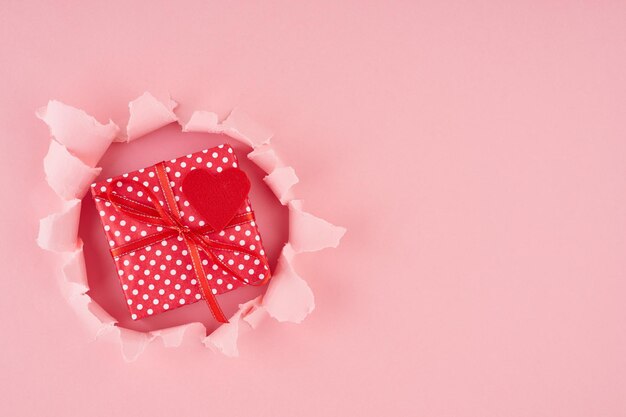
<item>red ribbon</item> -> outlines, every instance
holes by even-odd
[[[144,192],[152,204],[152,207],[112,191],[110,187],[104,192],[96,193],[95,198],[110,202],[116,210],[144,223],[159,226],[165,230],[141,238],[111,249],[111,254],[116,258],[162,241],[178,236],[182,237],[189,250],[195,275],[199,283],[201,293],[216,320],[223,323],[228,322],[221,309],[210,286],[202,264],[199,251],[201,250],[216,264],[236,279],[247,285],[262,285],[270,279],[268,264],[264,258],[245,248],[209,239],[206,235],[215,232],[210,226],[198,227],[190,227],[184,223],[177,205],[174,193],[170,185],[164,161],[154,165],[155,172],[165,199],[165,206],[161,205],[157,196],[147,187],[137,181],[123,178],[118,181],[130,185]],[[257,259],[268,268],[267,278],[257,284],[250,284],[247,279],[242,277],[227,265],[214,253],[215,249],[244,253]],[[226,227],[227,228],[255,220],[253,212],[247,213],[235,216]]]

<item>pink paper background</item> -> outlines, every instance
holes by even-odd
[[[176,2],[2,2],[0,9],[0,211],[2,278],[0,282],[0,414],[9,416],[134,415],[228,416],[413,415],[440,416],[622,416],[626,414],[626,98],[626,5],[621,2],[361,2]],[[237,104],[275,132],[274,144],[303,179],[296,189],[310,211],[349,229],[339,249],[299,257],[297,267],[316,293],[316,311],[300,326],[269,322],[240,338],[240,359],[229,359],[198,346],[166,350],[153,343],[135,363],[125,364],[115,344],[88,341],[78,319],[59,293],[54,272],[55,258],[35,247],[37,221],[55,202],[43,178],[42,161],[48,145],[46,126],[34,117],[34,110],[52,97],[82,108],[99,118],[125,124],[128,102],[147,90],[179,100],[183,120],[195,109],[215,110],[223,116]],[[165,150],[146,146],[154,157]]]

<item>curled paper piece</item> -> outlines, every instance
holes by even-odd
[[[159,101],[150,93],[146,92],[141,96],[129,103],[129,108],[130,116],[126,130],[126,141],[130,141],[149,133],[178,120],[176,114],[172,111],[179,104],[170,99],[166,104]]]
[[[270,173],[263,179],[284,206],[292,197],[291,188],[300,181],[299,180],[293,168],[289,166],[276,168]]]
[[[117,327],[115,319],[108,314],[102,307],[93,301],[84,291],[82,285],[71,283],[67,283],[63,287],[63,293],[88,332],[92,336],[92,340],[109,340],[115,343],[121,342],[121,349],[124,360],[128,362],[134,361],[144,351],[146,346],[154,336],[148,333],[143,333]]]
[[[313,293],[308,285],[296,272],[292,264],[295,252],[288,242],[282,250],[277,266],[272,279],[264,296],[262,305],[269,315],[281,322],[289,322],[300,323],[306,316],[312,312],[315,306]]]
[[[224,121],[220,123],[216,114],[211,112],[203,111],[195,111],[192,115],[188,122],[182,125],[183,132],[197,132],[225,134],[253,148],[264,145],[269,143],[274,133],[257,124],[244,112],[235,107]]]
[[[228,135],[247,144],[253,148],[269,143],[274,133],[254,121],[244,112],[237,108],[236,107],[222,123],[224,129],[223,133]]]
[[[280,161],[274,150],[270,147],[266,146],[260,148],[256,148],[246,156],[258,166],[267,174],[271,173],[280,163]]]
[[[260,324],[267,316],[267,313],[261,304],[262,300],[261,295],[254,300],[256,300],[254,304],[249,306],[247,313],[242,317],[243,319],[251,328],[256,329]]]
[[[94,168],[90,167],[69,152],[66,147],[51,139],[48,153],[44,158],[44,171],[46,175],[46,179],[51,188],[61,197],[66,200],[77,198],[82,198],[95,178],[100,174],[102,168]]]
[[[81,200],[76,199],[65,202],[62,210],[58,213],[54,213],[40,220],[39,234],[37,240],[38,245],[44,249],[56,252],[73,251],[77,249],[79,245],[78,240],[78,230],[81,204]]]
[[[110,316],[96,303],[86,294],[86,290],[83,285],[69,282],[64,282],[61,286],[61,292],[85,327],[87,331],[91,336],[93,341],[102,335],[113,331],[115,327],[115,320]]]
[[[192,115],[190,119],[182,127],[183,132],[192,132],[215,133],[222,133],[222,128],[220,127],[218,115],[216,113],[205,111],[195,111]]]
[[[83,250],[83,242],[79,238],[78,247],[74,252],[69,252],[65,261],[62,267],[63,278],[68,282],[82,285],[85,289],[85,293],[88,289],[88,286],[86,268]]]
[[[155,336],[150,333],[146,333],[118,327],[115,327],[116,334],[113,336],[120,339],[122,343],[122,353],[123,357],[126,362],[133,362],[142,354],[150,343],[154,340]]]
[[[77,109],[52,99],[48,104],[37,111],[36,115],[48,125],[51,136],[87,165],[91,167],[95,167],[114,139],[118,135],[119,129],[111,120],[105,126],[82,110]]]
[[[116,325],[114,333],[109,332],[107,336],[112,338],[114,342],[116,339],[121,340],[121,348],[123,357],[126,362],[133,362],[139,357],[152,342],[160,339],[165,347],[170,348],[178,347],[183,344],[185,336],[191,334],[190,339],[201,340],[205,337],[206,330],[203,324],[199,323],[191,323],[187,324],[165,329],[148,332],[145,333],[118,327]]]
[[[239,318],[238,313],[229,319],[229,323],[225,323],[221,325],[213,332],[203,340],[203,344],[208,347],[229,357],[237,357],[239,354],[237,343],[239,332],[239,325],[240,319]]]
[[[244,320],[247,315],[259,308],[261,296],[240,305],[238,311],[229,319],[229,323],[224,323],[202,341],[205,345],[229,357],[235,357],[239,355],[237,344],[240,326],[242,322],[250,323]]]
[[[182,345],[185,336],[191,335],[190,339],[201,340],[205,338],[206,328],[200,323],[191,323],[188,324],[151,332],[152,335],[162,340],[165,347],[177,347]]]
[[[318,251],[327,248],[336,248],[346,232],[345,228],[334,225],[320,218],[314,216],[302,210],[301,200],[294,200],[289,202],[289,208],[290,212],[289,219],[289,240],[295,252],[309,252]]]
[[[199,341],[206,346],[227,356],[238,356],[237,341],[244,322],[250,328],[257,328],[268,315],[279,321],[300,322],[315,308],[313,293],[307,284],[297,273],[292,264],[297,253],[315,251],[328,247],[336,247],[346,231],[302,210],[302,201],[294,199],[292,189],[299,179],[292,167],[284,165],[270,144],[272,133],[255,123],[242,111],[236,109],[221,123],[215,113],[197,110],[186,124],[180,123],[183,131],[193,132],[222,133],[253,147],[247,157],[268,174],[264,180],[283,205],[288,203],[290,220],[289,241],[283,248],[275,271],[265,294],[240,305],[230,322],[222,325],[207,337],[202,323],[192,323],[145,333],[119,327],[114,319],[103,308],[90,298],[82,244],[78,236],[80,200],[100,170],[96,165],[119,131],[114,123],[103,125],[84,112],[56,101],[51,101],[36,114],[49,126],[53,137],[48,154],[43,161],[48,183],[64,202],[62,210],[41,219],[37,243],[44,249],[60,253],[63,259],[60,283],[61,292],[83,322],[94,339],[109,340],[119,344],[125,361],[134,361],[154,340],[162,340],[164,347],[177,347],[189,340]],[[126,138],[119,141],[131,141],[179,119],[173,111],[177,104],[172,99],[163,104],[148,92],[128,104],[130,115]]]

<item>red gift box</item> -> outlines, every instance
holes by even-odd
[[[262,242],[247,194],[241,207],[232,213],[232,218],[222,230],[214,230],[209,219],[203,217],[204,211],[183,192],[183,180],[194,170],[203,170],[217,180],[239,171],[237,159],[231,147],[225,144],[115,177],[93,184],[91,189],[111,251],[133,321],[205,299],[217,321],[227,321],[217,303],[215,295],[222,294],[244,285],[262,285],[270,279],[270,273]],[[226,194],[230,185],[226,182]]]

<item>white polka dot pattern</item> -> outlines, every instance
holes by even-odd
[[[114,259],[131,316],[134,320],[153,315],[202,300],[199,284],[193,268],[189,251],[181,236],[175,237],[155,243]],[[241,280],[257,285],[269,275],[261,239],[255,222],[251,221],[207,235],[211,240],[237,245],[255,254],[266,262],[262,262],[247,253],[215,249],[214,253],[234,271],[239,272],[239,279],[215,265],[204,252],[200,253],[206,276],[214,294],[221,294],[245,285]],[[182,192],[181,185],[186,173],[201,168],[216,174],[232,167],[238,167],[237,159],[231,147],[226,144],[165,162],[166,171],[183,220],[190,228],[206,226],[201,216],[186,200]],[[110,247],[115,248],[161,231],[162,227],[147,224],[117,211],[110,202],[96,198],[95,203]],[[151,202],[144,192],[120,181],[121,178],[137,181],[149,188],[158,196],[161,206],[165,204],[159,182],[154,173],[154,168],[150,167],[92,184],[92,192],[106,192],[110,190],[135,201],[151,206]],[[237,215],[253,211],[247,198]]]

